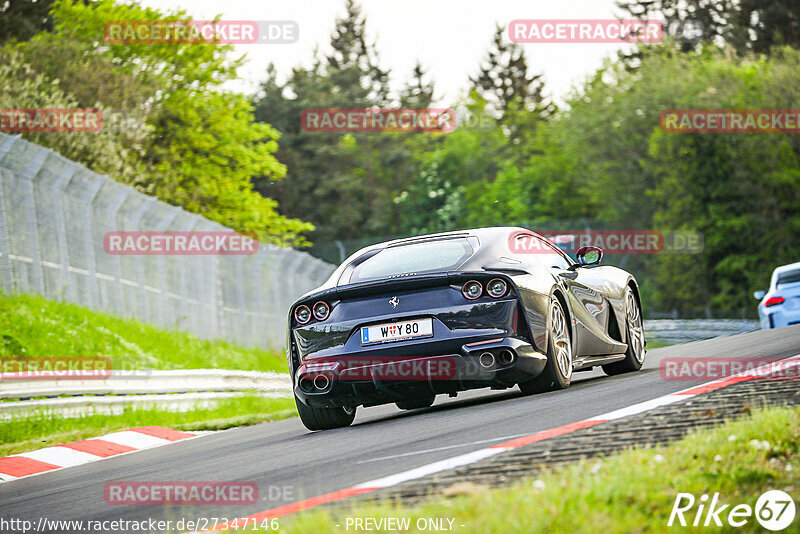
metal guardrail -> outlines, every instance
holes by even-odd
[[[254,392],[269,398],[282,398],[291,397],[291,383],[288,374],[281,373],[231,370],[200,369],[194,370],[139,371],[135,372],[113,371],[110,377],[102,379],[10,380],[0,380],[0,420],[7,420],[35,412],[51,412],[66,417],[75,417],[89,413],[118,414],[131,405],[139,407],[154,406],[171,411],[184,411],[212,406],[219,400],[243,395],[247,392]]]
[[[760,324],[756,321],[741,319],[653,319],[644,321],[644,327],[647,335],[647,339],[670,343],[683,343],[731,335],[753,331],[758,329]]]

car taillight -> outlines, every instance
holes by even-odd
[[[306,305],[300,305],[295,310],[295,317],[296,321],[300,324],[305,324],[309,322],[311,318],[311,311]]]
[[[765,307],[769,307],[782,304],[785,300],[785,298],[776,296],[768,299],[765,303]]]
[[[473,280],[474,281],[467,281],[462,288],[462,293],[464,297],[470,300],[474,300],[478,298],[482,295],[483,291],[482,285],[478,282]]]
[[[488,294],[494,298],[498,298],[502,297],[506,294],[508,287],[505,281],[498,278],[490,281],[487,285],[487,290]]]
[[[313,307],[313,313],[315,318],[320,321],[327,319],[330,313],[330,308],[327,303],[320,301],[315,303]]]

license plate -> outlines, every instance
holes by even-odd
[[[382,324],[361,328],[361,337],[363,345],[377,343],[390,342],[423,337],[429,337],[433,335],[432,324],[432,319],[426,318],[399,322]]]

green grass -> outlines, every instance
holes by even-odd
[[[285,355],[258,349],[245,349],[223,341],[208,341],[184,332],[162,330],[132,319],[125,319],[92,311],[76,305],[52,301],[33,295],[0,296],[0,358],[14,358],[22,356],[43,357],[57,356],[84,357],[102,356],[110,358],[114,369],[186,369],[211,368],[287,372]]]
[[[267,399],[253,394],[239,398],[221,399],[215,407],[206,409],[197,409],[183,413],[171,412],[156,408],[131,408],[118,415],[88,415],[77,418],[64,418],[48,413],[37,413],[27,417],[0,424],[0,457],[25,451],[93,437],[137,426],[162,426],[185,431],[220,430],[237,426],[244,426],[296,416],[296,410],[293,399]]]
[[[653,349],[671,346],[674,345],[673,343],[662,341],[655,339],[647,338],[647,342],[646,349]]]
[[[455,533],[601,532],[606,533],[659,532],[717,532],[717,527],[666,527],[678,492],[692,493],[698,500],[702,494],[720,493],[720,504],[731,504],[721,516],[723,524],[732,506],[741,503],[753,507],[759,495],[769,489],[782,489],[798,500],[800,460],[800,408],[768,408],[717,428],[698,431],[666,447],[628,450],[602,459],[595,459],[543,470],[539,476],[502,489],[488,489],[464,483],[445,492],[453,497],[437,496],[411,507],[388,504],[364,504],[340,511],[315,510],[280,519],[281,531],[294,533],[346,532],[346,518],[410,518],[410,532],[417,532],[415,525],[418,518],[452,518]],[[765,532],[751,516],[744,528],[724,528],[727,532]],[[768,450],[754,445],[752,440],[768,441]],[[698,503],[685,515],[691,525]],[[785,532],[798,532],[799,517]]]
[[[256,349],[247,349],[222,341],[206,341],[184,332],[162,330],[132,319],[124,319],[92,311],[76,305],[50,301],[35,295],[0,296],[0,360],[30,357],[105,357],[111,360],[113,369],[230,369],[286,372],[286,361],[282,354]],[[0,456],[91,437],[135,426],[158,425],[187,430],[210,430],[257,423],[297,415],[292,399],[267,399],[253,396],[221,400],[214,409],[197,409],[181,414],[153,408],[129,410],[120,415],[92,415],[76,418],[63,418],[51,413],[42,413],[0,424]]]

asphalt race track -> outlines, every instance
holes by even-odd
[[[800,354],[800,325],[769,331],[760,331],[648,351],[645,368],[638,373],[607,378],[600,370],[575,374],[569,390],[533,396],[523,397],[518,390],[464,392],[454,399],[440,396],[432,408],[401,413],[394,405],[360,410],[352,428],[315,433],[308,432],[297,419],[220,432],[161,447],[0,484],[0,517],[37,521],[41,517],[57,520],[171,519],[209,517],[241,517],[298,500],[323,494],[473,451],[520,436],[574,422],[691,387],[709,381],[665,381],[659,373],[659,362],[665,357],[786,357]],[[253,481],[260,487],[260,503],[246,506],[186,506],[181,508],[161,506],[113,506],[105,504],[102,491],[107,482],[130,481]]]

